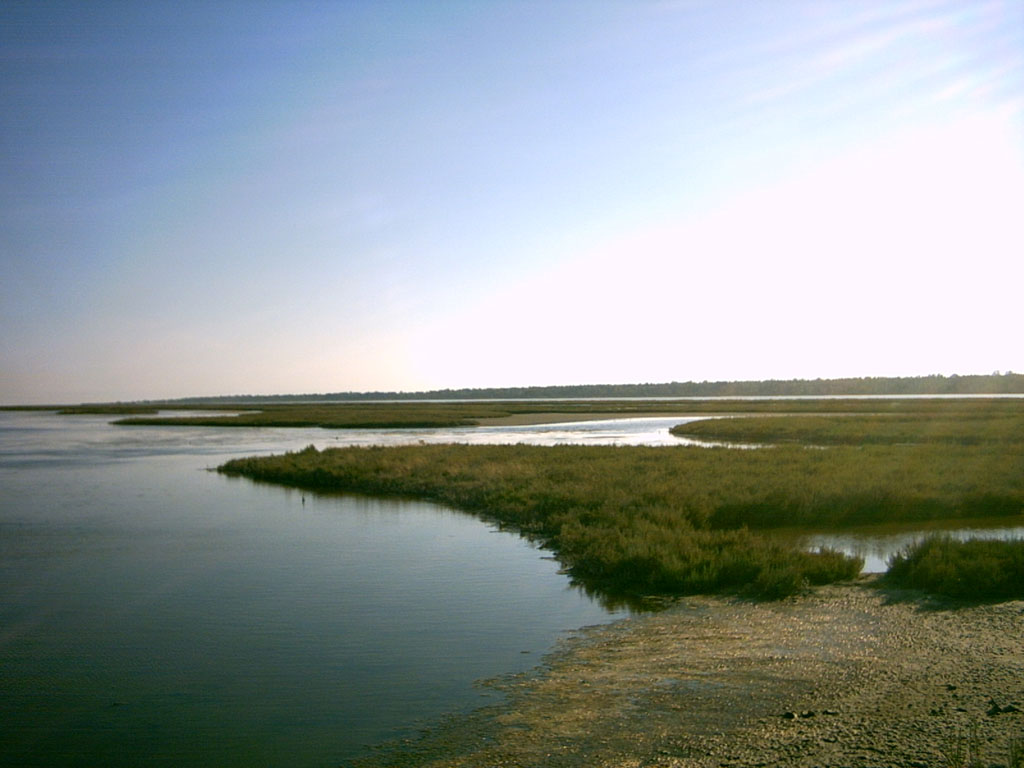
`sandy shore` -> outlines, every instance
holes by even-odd
[[[396,753],[379,755],[364,765],[573,767],[838,766],[947,766],[956,750],[975,743],[985,766],[1009,764],[1008,747],[1013,739],[1024,739],[1024,601],[962,607],[938,604],[918,594],[878,590],[866,583],[829,586],[806,596],[775,603],[757,603],[727,598],[704,597],[683,599],[666,610],[580,631],[563,642],[536,671],[487,683],[506,692],[507,702],[444,723]]]

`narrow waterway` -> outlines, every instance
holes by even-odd
[[[841,533],[831,532],[808,533],[804,531],[780,531],[780,535],[797,539],[808,549],[830,548],[864,558],[863,573],[884,573],[888,568],[890,559],[898,553],[929,536],[944,535],[959,540],[976,539],[1024,539],[1024,515],[1012,518],[977,518],[958,521],[940,521],[928,524],[885,524],[845,530]]]

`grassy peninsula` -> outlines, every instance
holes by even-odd
[[[797,591],[805,582],[818,584],[856,576],[861,563],[836,552],[798,553],[738,526],[717,524],[714,513],[724,503],[757,505],[763,497],[756,480],[772,475],[772,463],[751,454],[733,456],[731,451],[676,448],[650,448],[429,445],[382,448],[307,450],[279,456],[233,460],[219,468],[224,473],[308,488],[423,498],[477,513],[539,539],[552,548],[578,581],[589,587],[613,593],[666,594],[743,590],[770,597]],[[728,468],[736,458],[761,466],[755,477]],[[727,491],[720,486],[723,472],[742,482]]]
[[[708,424],[713,437],[746,442],[771,432],[772,447],[762,450],[687,447],[503,446],[447,445],[307,450],[278,456],[232,460],[219,469],[225,473],[306,488],[425,498],[480,514],[544,541],[582,584],[607,592],[662,594],[737,591],[775,597],[856,575],[861,564],[837,552],[806,553],[785,547],[763,533],[781,525],[836,529],[872,523],[1018,515],[1024,510],[1024,414],[1020,402],[974,403],[909,403],[901,413],[875,416],[783,416],[719,419],[685,425],[684,430]],[[713,432],[724,424],[730,433]]]

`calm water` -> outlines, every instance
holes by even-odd
[[[0,412],[0,765],[115,765],[336,766],[373,743],[408,734],[445,712],[463,711],[495,700],[475,680],[530,668],[568,630],[621,617],[572,588],[555,563],[527,542],[460,513],[430,504],[311,494],[229,478],[205,470],[231,457],[337,445],[451,441],[679,445],[667,430],[683,417],[627,419],[551,426],[430,430],[225,429],[109,426],[106,417]],[[865,540],[836,540],[822,542],[855,551]]]
[[[813,549],[828,547],[864,558],[863,573],[884,573],[888,568],[888,561],[893,555],[930,535],[948,535],[955,539],[966,540],[971,538],[988,539],[1024,539],[1024,516],[1013,518],[970,519],[959,522],[942,521],[924,527],[920,524],[906,525],[880,525],[848,530],[841,533],[825,532],[808,535],[801,533],[781,533],[799,538],[806,547]]]
[[[429,504],[314,495],[232,479],[204,470],[234,456],[361,442],[387,443],[460,439],[467,430],[393,432],[112,427],[103,416],[60,417],[43,413],[0,413],[0,765],[336,765],[371,743],[411,733],[418,723],[488,702],[489,693],[472,685],[475,680],[533,667],[563,632],[623,615],[606,610],[570,586],[554,562],[515,534],[499,533],[475,518]],[[621,443],[660,428],[639,421],[628,430],[590,423],[586,437]],[[565,429],[487,430],[493,441],[562,441]]]

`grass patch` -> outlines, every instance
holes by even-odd
[[[530,446],[431,445],[317,450],[227,462],[220,472],[306,488],[422,498],[470,511],[513,527],[554,550],[580,584],[607,594],[677,594],[729,591],[779,598],[810,586],[857,576],[861,561],[832,551],[808,553],[775,541],[761,532],[774,527],[804,527],[822,530],[885,523],[1020,515],[1024,510],[1024,402],[1017,400],[938,400],[710,401],[659,404],[671,412],[757,412],[777,415],[709,420],[681,426],[675,432],[718,440],[775,443],[770,449],[749,451],[684,447]],[[215,419],[215,423],[345,426],[406,426],[468,424],[477,419],[517,413],[650,413],[659,407],[651,402],[413,403],[289,405]],[[983,558],[947,559],[968,584],[991,576],[1003,561],[990,553]],[[920,587],[949,594],[956,584],[931,580]]]
[[[791,594],[807,585],[851,578],[859,572],[860,562],[835,552],[807,553],[770,540],[757,529],[798,525],[824,529],[872,523],[1018,514],[1024,509],[1024,452],[953,445],[838,447],[823,451],[786,446],[760,451],[692,448],[432,445],[316,450],[231,461],[221,467],[220,472],[306,488],[422,498],[474,512],[538,538],[557,553],[576,579],[597,590],[653,594],[741,591],[772,597]]]
[[[937,444],[974,445],[1003,444],[1024,445],[1024,416],[1021,405],[1014,403],[1011,409],[1005,405],[993,409],[991,404],[979,403],[972,409],[951,411],[937,410],[924,413],[901,413],[865,415],[838,415],[751,417],[705,420],[678,425],[670,430],[675,435],[713,441],[736,443],[795,443],[803,445],[870,445]]]
[[[955,540],[948,536],[933,536],[907,548],[892,558],[885,582],[899,587],[918,589],[959,599],[980,600],[1024,599],[1024,540],[990,540],[972,539],[965,541]]]

